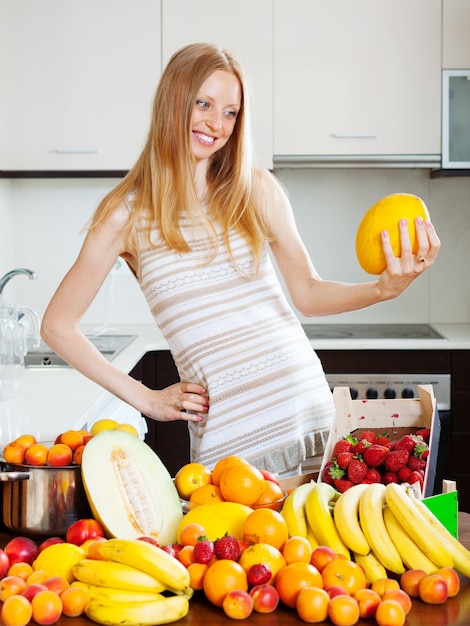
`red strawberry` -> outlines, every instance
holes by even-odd
[[[388,433],[384,433],[386,434],[379,435],[376,443],[379,445],[387,446],[390,442],[391,438],[389,434]]]
[[[361,481],[364,483],[380,483],[381,481],[381,475],[379,471],[377,469],[373,468],[369,468],[363,480]]]
[[[398,475],[399,482],[404,483],[409,482],[409,479],[412,473],[412,470],[407,466],[398,471],[397,475]]]
[[[334,480],[334,485],[337,491],[341,493],[343,493],[354,485],[351,481],[345,478],[337,478],[335,479]]]
[[[377,442],[377,434],[372,431],[365,431],[360,434],[359,439],[361,440],[365,440],[372,444],[378,443]]]
[[[395,449],[390,451],[384,461],[384,464],[387,470],[393,472],[398,472],[402,468],[406,466],[409,458],[409,453],[404,449]]]
[[[394,449],[404,449],[410,454],[413,452],[416,445],[420,440],[412,434],[402,436],[397,442]]]
[[[368,468],[366,464],[362,459],[357,458],[353,458],[350,462],[347,469],[347,476],[349,480],[355,484],[360,483],[364,478],[367,472]]]
[[[382,482],[385,484],[394,483],[398,483],[399,481],[398,477],[396,472],[388,471],[382,475]]]
[[[214,543],[214,552],[215,556],[219,559],[227,559],[237,561],[240,557],[240,548],[238,540],[232,535],[225,534],[222,538],[217,539]]]
[[[418,471],[413,471],[408,481],[410,485],[411,485],[417,482],[418,482],[422,491],[424,484],[424,483],[423,479],[421,475]]]
[[[420,470],[424,470],[426,466],[426,461],[416,456],[410,456],[407,463],[407,467],[413,471]]]
[[[416,445],[413,451],[413,454],[418,457],[422,459],[426,459],[429,454],[429,446],[424,441],[420,440],[419,440]]]
[[[336,460],[337,465],[342,469],[346,469],[351,461],[354,457],[354,454],[351,452],[342,452],[337,455]]]
[[[206,537],[200,537],[194,547],[194,558],[197,563],[206,564],[210,562],[214,556],[215,551],[213,542]]]
[[[355,455],[363,455],[366,448],[370,447],[371,443],[366,440],[368,439],[363,439],[359,441],[353,446],[352,452],[353,451]]]
[[[328,460],[325,464],[322,471],[322,481],[328,484],[333,485],[333,477],[331,473],[332,469],[335,464],[336,463],[332,460]]]
[[[351,452],[354,445],[352,441],[346,438],[344,438],[337,441],[334,447],[332,455],[333,458],[337,457],[339,453],[344,452]]]
[[[370,467],[374,468],[380,466],[384,461],[390,452],[389,447],[376,444],[373,444],[363,452],[363,458],[366,464]]]
[[[422,437],[423,440],[427,443],[429,442],[430,434],[430,429],[428,428],[421,428],[416,431],[415,436]]]

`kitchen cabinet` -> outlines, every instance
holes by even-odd
[[[242,65],[247,76],[252,97],[252,126],[254,138],[255,163],[260,166],[272,169],[273,141],[273,98],[272,11],[272,0],[240,0],[235,4],[213,0],[162,0],[162,59],[164,67],[171,55],[182,46],[200,41],[217,44],[229,50]]]
[[[443,17],[442,65],[443,69],[470,69],[470,39],[469,35],[470,17],[470,2],[467,0],[443,0]]]
[[[440,143],[441,81],[441,0],[356,0],[274,0],[274,138],[275,164],[290,163],[339,163],[439,164]]]
[[[0,99],[0,170],[7,171],[116,171],[130,169],[143,147],[150,122],[151,103],[161,71],[160,36],[160,0],[83,0],[78,3],[71,0],[0,0],[0,73],[2,84]]]
[[[452,415],[452,436],[451,440],[452,460],[452,478],[456,481],[459,494],[459,510],[470,511],[470,468],[468,459],[470,447],[470,425],[469,421],[470,405],[470,386],[468,374],[470,370],[470,351],[466,350],[452,351],[452,388],[451,393]]]

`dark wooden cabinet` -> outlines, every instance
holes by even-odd
[[[470,447],[470,380],[469,376],[470,366],[470,350],[460,350],[452,352],[452,381],[451,402],[452,426],[451,445],[452,455],[451,459],[452,477],[456,482],[459,495],[459,509],[470,513],[470,467],[468,458]]]

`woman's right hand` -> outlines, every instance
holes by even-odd
[[[195,383],[179,382],[160,390],[149,390],[149,396],[147,400],[147,407],[144,414],[148,417],[158,421],[174,421],[179,420],[199,422],[203,420],[209,409],[210,404],[207,389],[201,385]]]

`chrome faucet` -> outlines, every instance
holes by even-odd
[[[36,272],[30,270],[25,268],[17,268],[6,273],[0,280],[0,304],[2,303],[3,297],[3,290],[6,284],[16,275],[21,274],[25,274],[29,276],[30,280],[36,280],[37,276]]]

